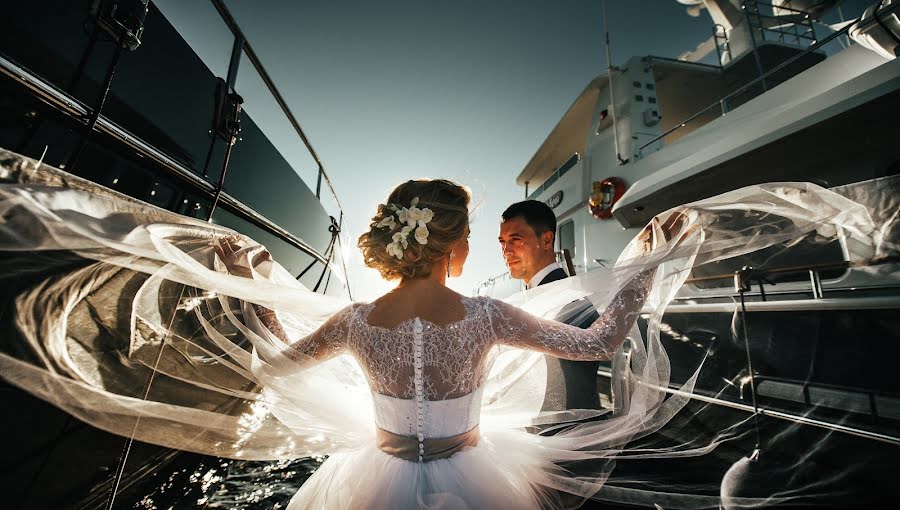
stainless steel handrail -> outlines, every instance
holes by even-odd
[[[881,265],[900,263],[900,255],[877,257],[863,260],[834,262],[773,268],[753,268],[753,279],[757,279],[779,274],[802,273],[809,271],[821,271],[841,269],[848,269]],[[685,284],[719,280],[729,280],[734,279],[735,273],[724,273],[722,274],[696,277],[692,277],[685,280]]]
[[[259,74],[262,80],[276,101],[297,134],[303,142],[318,165],[318,182],[315,196],[319,197],[320,181],[324,179],[341,213],[343,211],[330,179],[325,171],[321,160],[308,139],[306,135],[281,94],[270,77],[262,63],[228,9],[222,0],[210,0],[215,7],[233,35],[243,41],[243,48],[252,64]]]
[[[900,445],[900,437],[864,430],[835,423],[831,423],[816,419],[762,407],[758,409],[758,414],[795,423],[799,423],[879,441],[891,444]],[[687,397],[689,399],[736,409],[751,413],[755,413],[752,405],[740,403],[668,387],[663,387],[656,385],[649,385],[645,383],[640,383],[650,388],[663,391],[671,395]],[[596,374],[612,379],[612,372],[601,368]]]
[[[173,175],[191,185],[198,191],[211,197],[215,192],[215,186],[143,140],[101,115],[98,120],[95,129],[129,146],[139,154],[154,161]],[[70,95],[57,89],[20,66],[0,55],[0,72],[17,81],[42,100],[51,106],[77,120],[83,119],[89,111],[85,105]],[[223,205],[252,223],[256,224],[326,265],[330,265],[330,261],[306,242],[226,192],[222,192],[220,198]]]
[[[891,309],[900,308],[900,296],[870,296],[854,298],[827,298],[771,301],[745,302],[745,308],[747,312],[766,312],[830,310],[877,309]],[[731,313],[741,308],[739,302],[722,302],[720,303],[705,303],[671,304],[666,307],[665,313]],[[649,313],[653,310],[642,310],[642,313]]]

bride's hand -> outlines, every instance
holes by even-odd
[[[258,267],[266,262],[271,261],[271,256],[267,250],[261,245],[242,246],[241,242],[244,238],[238,235],[233,235],[220,239],[214,248],[218,257],[223,263],[230,274],[243,277],[252,278],[252,268]]]

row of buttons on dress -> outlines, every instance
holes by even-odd
[[[419,453],[418,458],[419,462],[423,462],[424,448],[423,418],[424,410],[424,406],[423,363],[423,326],[421,320],[417,317],[414,322],[413,326],[414,342],[414,378],[416,406],[416,427],[418,442],[418,449]]]

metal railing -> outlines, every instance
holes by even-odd
[[[802,52],[797,54],[739,88],[685,119],[671,128],[640,146],[638,150],[639,155],[643,158],[643,150],[661,140],[670,134],[685,127],[689,123],[714,108],[719,108],[722,112],[726,111],[725,105],[726,101],[738,95],[759,84],[763,84],[766,79],[809,54],[816,51],[832,41],[849,32],[851,28],[856,27],[862,28],[872,23],[879,23],[880,17],[896,12],[900,7],[900,2],[877,11],[873,16],[859,25],[859,17],[856,23],[850,23],[838,30],[811,45]]]
[[[188,184],[195,190],[211,198],[216,192],[215,185],[208,181],[148,143],[130,133],[122,127],[101,115],[98,120],[94,129],[126,145],[139,155],[152,161],[169,171],[171,175]],[[89,114],[88,108],[72,96],[58,90],[19,66],[0,55],[0,72],[19,82],[40,99],[57,110],[75,119],[82,119]],[[328,261],[306,242],[241,202],[223,190],[219,196],[223,207],[280,238],[326,265]]]
[[[683,397],[695,401],[718,405],[764,416],[794,423],[812,426],[896,445],[900,445],[900,436],[887,434],[856,428],[839,423],[829,422],[803,415],[771,409],[764,406],[756,410],[752,405],[725,399],[717,396],[705,395],[696,391],[690,392],[681,389],[674,384],[665,387],[638,382],[643,386],[666,393],[670,395]],[[598,376],[612,379],[612,371],[602,368],[598,370]]]
[[[343,244],[340,238],[344,216],[343,209],[328,175],[321,160],[280,91],[277,87],[238,24],[222,0],[210,0],[235,39],[235,46],[232,53],[232,61],[229,67],[229,84],[233,86],[238,67],[240,63],[240,48],[246,55],[274,100],[317,165],[315,196],[321,201],[322,182],[325,182],[338,211],[338,218],[331,217],[332,223],[328,230],[332,233],[332,238],[324,256],[315,257],[321,260],[334,258],[335,250],[335,242],[339,243],[343,251]],[[328,268],[328,261],[325,269],[320,276],[313,290],[317,291]],[[341,262],[343,273],[347,273],[345,260],[341,256]],[[298,279],[311,268],[311,264],[296,278]],[[330,272],[325,285],[326,290],[330,279]],[[348,285],[347,290],[350,296],[350,290]]]
[[[226,210],[276,236],[324,265],[326,270],[331,267],[334,250],[327,254],[320,253],[307,242],[223,190],[221,181],[218,186],[159,149],[110,119],[73,96],[70,92],[61,90],[36,74],[0,54],[0,72],[17,82],[33,95],[56,110],[79,122],[89,117],[97,116],[95,122],[90,124],[91,131],[103,134],[121,143],[142,157],[157,164],[160,168],[201,195],[214,200]],[[234,46],[244,52],[272,96],[315,162],[318,172],[315,192],[318,200],[322,201],[322,182],[325,182],[337,211],[331,227],[336,223],[338,233],[343,223],[343,209],[331,182],[318,155],[286,102],[228,10],[220,0],[210,0],[234,36]],[[233,87],[241,52],[233,50],[231,63],[228,70],[228,83]],[[345,261],[341,258],[344,274],[346,274]]]
[[[343,211],[330,179],[325,170],[322,162],[290,108],[271,78],[254,50],[222,0],[210,0],[236,39],[240,41],[243,50],[280,108],[318,166],[317,184],[315,191],[317,198],[321,198],[321,186],[323,179],[326,184],[340,211]]]
[[[557,181],[561,177],[574,167],[577,163],[581,161],[581,155],[577,152],[575,152],[564,162],[555,169],[540,186],[530,193],[526,193],[527,199],[533,199],[545,191]]]
[[[508,271],[501,274],[491,278],[482,281],[476,284],[475,289],[475,294],[479,296],[482,289],[493,287],[495,285],[508,281],[512,279],[511,275]]]
[[[822,286],[820,274],[825,271],[858,268],[900,263],[900,256],[894,255],[854,261],[844,261],[772,268],[761,268],[745,267],[733,273],[726,273],[715,275],[687,278],[684,284],[698,283],[719,280],[734,280],[735,292],[749,291],[753,282],[758,282],[761,300],[766,301],[766,295],[763,284],[768,283],[768,277],[787,274],[807,273],[810,279],[811,291],[815,300],[824,298],[824,290]]]
[[[755,0],[745,0],[742,6],[751,31],[754,29],[758,30],[762,40],[767,41],[766,33],[773,35],[775,40],[779,42],[801,46],[815,43],[817,38],[809,12],[793,8],[788,5],[779,5],[777,9],[791,13],[787,15],[769,15],[761,13],[759,6],[762,2]],[[771,4],[763,4],[773,9],[776,8]]]

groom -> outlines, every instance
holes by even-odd
[[[500,228],[499,240],[505,262],[512,278],[523,280],[528,288],[550,283],[569,277],[564,269],[556,260],[554,245],[556,229],[556,218],[551,208],[541,201],[527,200],[510,205],[503,213]],[[597,385],[597,373],[599,362],[589,362],[564,360],[545,355],[548,385],[542,410],[583,409],[600,409]],[[593,310],[583,319],[578,321],[577,326],[587,329],[599,315]]]

